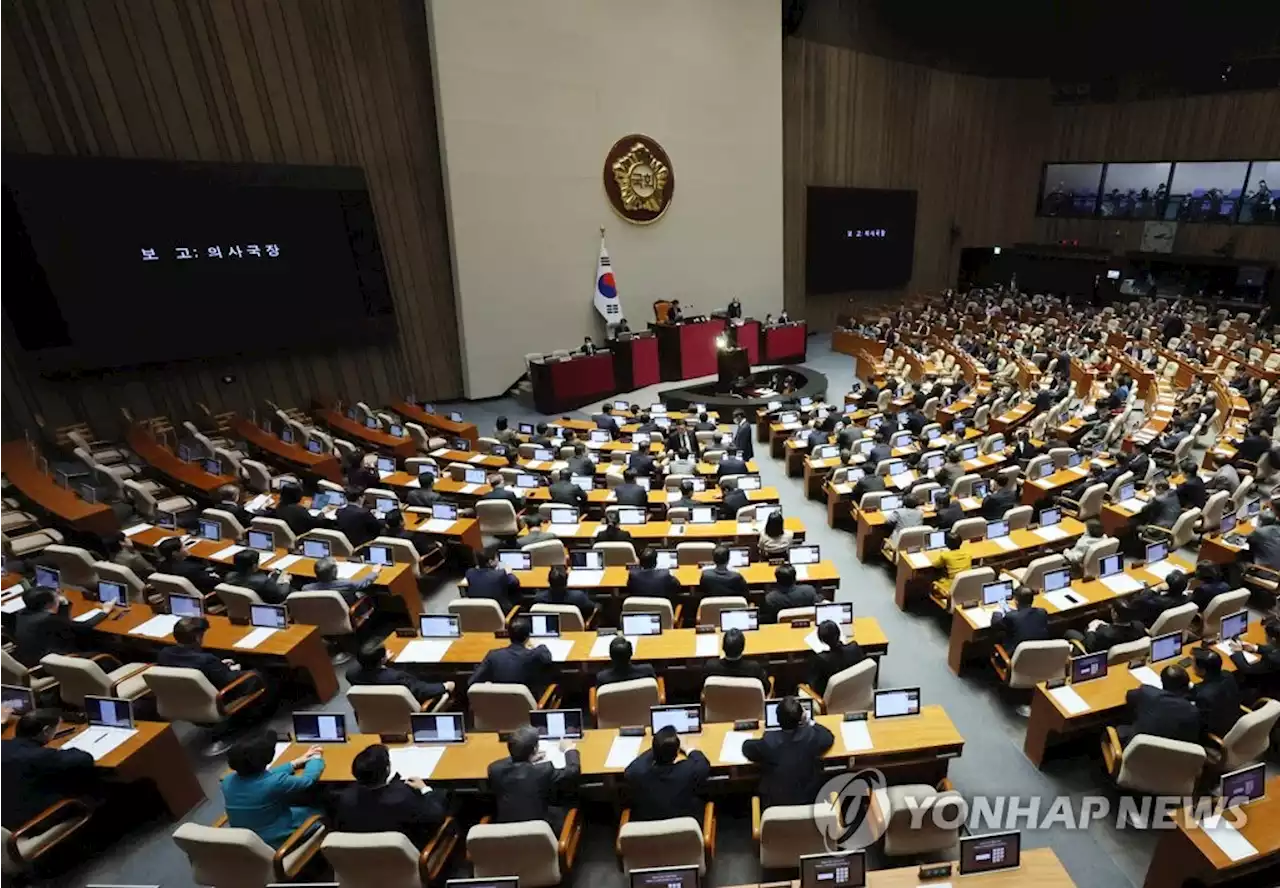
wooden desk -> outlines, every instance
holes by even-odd
[[[817,721],[829,727],[836,740],[823,758],[834,764],[855,757],[859,767],[888,768],[924,765],[941,779],[946,772],[949,759],[962,753],[964,740],[940,705],[923,706],[920,715],[882,719],[868,718],[868,728],[874,748],[868,751],[851,752],[843,743],[840,715],[818,716]],[[448,745],[430,777],[430,782],[484,784],[489,764],[507,756],[506,746],[497,733],[471,733],[463,744]],[[618,729],[588,729],[575,745],[581,757],[581,775],[590,778],[618,778],[625,768],[610,767],[607,762]],[[756,765],[720,759],[725,735],[733,729],[732,723],[707,723],[700,734],[681,737],[685,749],[697,748],[707,756],[714,770],[734,776],[748,776],[756,773]],[[351,734],[346,744],[324,744],[325,769],[320,782],[340,783],[353,781],[351,769],[355,756],[366,747],[382,742],[377,734]],[[304,754],[307,744],[294,744],[279,757],[282,762]],[[641,744],[641,753],[650,747],[651,735],[647,733]],[[756,730],[754,736],[759,737],[764,732]]]
[[[754,525],[740,525],[734,520],[722,520],[703,524],[686,523],[681,524],[664,521],[650,521],[642,525],[630,526],[626,528],[637,543],[665,541],[672,547],[684,542],[722,542],[728,545],[752,545],[757,541],[759,532]],[[603,522],[586,520],[580,522],[571,529],[566,526],[562,529],[548,523],[544,528],[558,537],[567,545],[593,545],[596,541],[597,533]],[[803,541],[805,534],[804,524],[799,518],[789,517],[784,519],[784,528],[792,532],[797,543]],[[523,528],[520,533],[521,538],[528,534],[527,528]]]
[[[1236,825],[1239,832],[1258,851],[1256,855],[1234,862],[1193,822],[1191,813],[1184,808],[1172,815],[1177,829],[1163,831],[1144,882],[1144,888],[1180,888],[1186,880],[1195,879],[1209,885],[1226,884],[1271,870],[1280,864],[1280,777],[1272,777],[1267,784],[1266,798],[1237,809],[1245,821]]]
[[[126,442],[135,453],[152,468],[165,476],[182,488],[190,489],[206,496],[210,495],[221,486],[238,483],[238,478],[233,474],[214,475],[204,471],[200,464],[185,462],[166,446],[155,439],[149,430],[137,424],[130,427],[126,435]]]
[[[875,561],[880,556],[884,542],[889,537],[887,513],[880,511],[864,511],[855,506],[851,506],[851,514],[856,523],[856,550],[859,560],[865,562]],[[953,500],[965,513],[965,517],[972,517],[982,509],[982,499],[967,497]],[[937,509],[932,505],[923,505],[921,509],[926,524],[933,525],[937,517]]]
[[[422,526],[431,519],[431,511],[429,507],[408,506],[402,511],[406,528],[450,544],[462,545],[478,553],[483,547],[478,520],[473,518],[459,518],[449,528],[439,531],[428,531]]]
[[[479,437],[477,427],[471,422],[456,422],[433,412],[429,412],[405,400],[390,403],[390,409],[404,418],[421,425],[428,429],[434,429],[455,437],[460,437],[470,442],[474,446]]]
[[[285,442],[277,436],[266,431],[247,419],[235,416],[230,423],[231,429],[253,447],[269,455],[272,461],[286,469],[316,476],[342,485],[344,479],[337,459],[333,454],[313,453],[301,446]]]
[[[1198,559],[1220,564],[1228,564],[1236,562],[1244,548],[1234,546],[1227,542],[1222,534],[1218,533],[1202,536]],[[1242,536],[1247,537],[1255,528],[1254,518],[1243,522],[1239,522],[1233,532]]]
[[[363,447],[388,453],[400,459],[414,456],[418,453],[416,444],[410,435],[395,437],[380,429],[370,429],[362,423],[347,417],[335,409],[317,409],[315,415],[316,419],[344,438],[352,441]]]
[[[1029,884],[1042,888],[1074,888],[1074,883],[1052,849],[1046,848],[1028,850],[1023,848],[1021,852],[1021,865],[1018,869],[986,874],[966,875],[962,880],[955,876],[946,882],[920,882],[918,865],[866,872],[866,888],[926,888],[960,884],[967,888],[1023,888]],[[738,886],[733,888],[800,888],[800,880],[778,882],[770,881]],[[958,862],[953,861],[953,873],[958,872]]]
[[[508,462],[504,457],[492,456],[476,452],[461,451],[445,448],[432,451],[429,455],[437,460],[442,473],[446,471],[449,464],[454,463],[464,463],[470,466],[488,469],[499,469],[508,467]],[[520,460],[522,464],[529,461]]]
[[[209,625],[202,647],[250,665],[257,661],[269,664],[282,661],[289,669],[305,673],[320,702],[330,700],[338,691],[337,678],[322,636],[316,626],[293,624],[278,631],[252,649],[238,648],[236,643],[252,632],[255,627],[234,625],[225,616],[205,615]],[[161,640],[141,635],[131,635],[130,631],[159,613],[145,604],[134,603],[127,610],[121,610],[96,625],[94,631],[110,637],[132,649],[142,649],[154,655],[159,649],[176,643],[171,635]],[[65,588],[61,591],[71,603],[73,616],[81,614],[99,606],[77,590]]]
[[[1020,502],[1025,505],[1036,505],[1058,494],[1064,489],[1088,478],[1090,461],[1084,461],[1078,467],[1059,469],[1047,476],[1024,482]],[[1114,464],[1111,460],[1098,460],[1106,468]]]
[[[113,777],[122,782],[148,781],[154,785],[173,819],[178,821],[206,798],[184,749],[169,723],[141,721],[135,723],[137,734],[95,763],[96,767],[110,771]],[[75,733],[51,742],[50,747],[60,747],[89,726],[79,726]]]
[[[1006,433],[1031,419],[1035,409],[1033,401],[1024,401],[1015,407],[1006,411],[999,416],[990,418],[991,431]]]
[[[668,492],[662,489],[648,491],[648,509],[664,515],[669,503],[679,499],[682,494],[677,491]],[[749,503],[779,503],[780,495],[776,487],[763,487],[755,490],[746,491]],[[613,490],[605,488],[596,488],[588,493],[588,503],[602,508],[611,505],[616,505],[616,496]],[[693,498],[695,502],[718,506],[723,500],[723,494],[718,486],[694,494]],[[525,496],[526,503],[538,504],[551,502],[549,489],[545,487],[530,489]]]
[[[487,484],[474,485],[454,480],[445,474],[434,482],[432,489],[451,500],[457,500],[469,504],[493,491],[493,487]],[[393,488],[399,490],[421,489],[421,485],[418,476],[402,471],[397,471],[381,478],[378,486],[382,488]]]
[[[89,504],[74,491],[58,486],[52,477],[41,471],[25,439],[5,442],[0,452],[4,475],[13,486],[40,509],[46,512],[57,522],[82,532],[105,535],[119,529],[119,522],[111,508],[104,504]]]

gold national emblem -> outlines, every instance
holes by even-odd
[[[607,155],[603,173],[604,186],[612,206],[619,215],[635,224],[646,224],[658,220],[670,204],[674,190],[674,178],[669,157],[660,145],[646,136],[634,134],[618,140]]]

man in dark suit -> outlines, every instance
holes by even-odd
[[[703,805],[700,796],[711,769],[709,761],[700,750],[689,750],[683,759],[676,760],[681,750],[680,735],[669,725],[654,734],[651,748],[634,760],[624,771],[624,778],[630,790],[632,821],[651,821],[682,817],[693,817],[701,822]]]
[[[1024,429],[1020,429],[1016,433],[1012,454],[1012,459],[1024,465],[1041,452],[1040,448],[1034,445],[1031,441],[1029,433]]]
[[[937,528],[948,532],[955,523],[965,518],[965,511],[959,502],[952,500],[950,493],[944,493],[939,496],[935,505],[937,510],[934,523]]]
[[[241,526],[247,529],[251,523],[254,515],[240,505],[241,491],[237,486],[228,484],[219,488],[216,493],[216,501],[213,508],[227,512],[232,515]]]
[[[488,549],[481,552],[477,557],[477,564],[466,572],[465,579],[467,584],[466,597],[475,599],[486,598],[496,601],[505,615],[513,607],[513,597],[517,595],[520,588],[519,578],[499,566],[496,550]]]
[[[547,680],[553,661],[551,653],[545,645],[527,646],[532,629],[528,617],[516,617],[509,626],[509,646],[489,651],[468,682],[468,688],[482,682],[522,684],[529,688],[536,698],[541,694]]]
[[[740,508],[744,508],[751,503],[747,492],[738,488],[736,481],[721,479],[720,484],[722,491],[722,498],[720,516],[722,520],[734,520]]]
[[[596,463],[589,457],[587,448],[582,442],[574,444],[574,455],[566,462],[570,479],[574,475],[591,477],[595,476]]]
[[[1268,617],[1261,622],[1268,642],[1260,645],[1244,642],[1239,643],[1239,648],[1230,655],[1236,670],[1236,677],[1251,697],[1280,697],[1280,619]],[[1252,661],[1245,656],[1246,652],[1255,656]]]
[[[66,799],[89,795],[97,782],[93,755],[83,750],[51,748],[47,746],[59,724],[60,712],[55,709],[40,709],[23,714],[17,722],[14,738],[0,743],[3,753],[0,757],[0,787],[3,793],[2,816],[4,828],[15,831],[50,807]]]
[[[607,403],[602,405],[601,412],[590,417],[598,429],[608,430],[615,439],[620,429],[620,425],[616,417],[612,416],[612,405]]]
[[[871,492],[883,492],[887,490],[883,477],[878,475],[872,470],[855,483],[852,493],[853,502],[860,503],[865,494]]]
[[[723,477],[727,475],[748,474],[747,461],[740,456],[740,452],[736,447],[726,450],[724,457],[720,461],[717,468],[717,477]]]
[[[522,548],[541,542],[553,541],[559,539],[556,535],[543,529],[544,521],[540,513],[533,511],[523,517],[528,532],[518,540]]]
[[[505,480],[501,474],[495,473],[488,476],[487,482],[492,489],[478,499],[485,500],[504,500],[510,503],[517,512],[522,508],[522,502],[519,494],[505,486]]]
[[[981,514],[986,520],[996,520],[1002,518],[1006,511],[1018,505],[1017,483],[1015,479],[998,475],[995,480],[996,490],[982,501]]]
[[[673,601],[680,592],[681,587],[678,579],[668,569],[658,569],[657,564],[658,557],[656,550],[651,547],[645,547],[639,556],[639,566],[630,570],[626,587],[626,596],[660,597]]]
[[[680,489],[680,498],[674,501],[668,502],[668,510],[675,508],[692,508],[700,504],[694,498],[694,485],[692,481],[687,479],[681,482]]]
[[[418,475],[420,487],[409,491],[406,498],[408,505],[420,507],[428,507],[437,502],[443,501],[442,495],[434,490],[435,476],[428,473]]]
[[[811,653],[809,659],[809,685],[817,694],[825,694],[831,677],[863,661],[867,655],[852,636],[852,627],[849,627],[849,638],[847,642],[842,641],[840,625],[828,619],[819,625],[817,632],[818,639],[828,650]]]
[[[268,572],[259,570],[260,552],[253,549],[242,549],[233,556],[233,570],[224,578],[227,584],[249,589],[257,594],[267,604],[282,604],[290,591],[290,585],[287,576],[277,571]]]
[[[587,509],[588,500],[587,493],[573,483],[571,469],[562,469],[559,474],[558,479],[549,486],[549,494],[551,502],[574,506],[581,511]]]
[[[1153,497],[1135,518],[1137,526],[1156,526],[1166,529],[1171,529],[1182,513],[1182,507],[1176,492],[1172,490],[1168,478],[1160,477],[1155,483]]]
[[[1242,694],[1235,678],[1231,673],[1223,671],[1221,656],[1214,650],[1202,647],[1194,651],[1194,668],[1201,681],[1191,689],[1190,697],[1200,715],[1202,734],[1213,734],[1222,739],[1229,732],[1241,715]]]
[[[381,641],[375,639],[364,645],[357,654],[357,664],[347,671],[347,680],[351,686],[402,686],[409,690],[415,699],[420,703],[451,693],[454,689],[454,681],[441,683],[420,679],[408,672],[389,665],[387,650]]]
[[[13,656],[29,668],[35,668],[43,657],[50,653],[71,654],[92,643],[91,628],[106,619],[113,609],[113,605],[101,605],[103,612],[81,623],[70,619],[70,602],[56,590],[34,586],[23,594],[24,609],[17,614],[14,635],[15,648]]]
[[[611,640],[609,649],[610,665],[597,673],[596,686],[601,687],[607,684],[645,678],[655,678],[656,674],[653,666],[646,664],[633,664],[632,659],[633,650],[631,643],[624,637],[620,635]]]
[[[1142,623],[1144,627],[1152,627],[1164,611],[1185,604],[1188,600],[1185,594],[1188,584],[1187,576],[1181,571],[1176,570],[1166,575],[1164,591],[1158,591],[1148,588],[1129,596],[1121,601],[1119,606],[1128,617]]]
[[[208,621],[198,617],[187,617],[178,621],[172,632],[177,644],[162,646],[157,657],[158,664],[165,667],[198,669],[215,688],[221,690],[238,677],[242,666],[229,659],[223,659],[202,648],[203,637],[208,627]]]
[[[384,744],[374,744],[363,749],[354,757],[351,770],[356,783],[340,788],[333,799],[334,828],[340,831],[362,833],[393,832],[403,834],[417,848],[424,846],[434,831],[448,815],[448,793],[440,788],[429,790],[425,782],[416,777],[404,778],[392,774],[389,750]]]
[[[808,432],[805,439],[806,445],[811,454],[815,449],[829,443],[829,437],[828,433],[815,425]]]
[[[1271,449],[1272,444],[1270,436],[1264,425],[1251,425],[1248,430],[1248,434],[1242,439],[1236,449],[1235,459],[1237,462],[1242,460],[1256,464],[1263,454]]]
[[[157,572],[186,578],[201,594],[210,594],[221,580],[219,576],[205,567],[198,561],[189,558],[180,538],[170,537],[161,541],[156,548],[159,558]]]
[[[1126,701],[1133,715],[1133,724],[1116,728],[1123,747],[1137,734],[1146,734],[1189,743],[1197,743],[1200,737],[1201,721],[1197,708],[1189,698],[1189,676],[1181,666],[1171,665],[1164,668],[1161,673],[1162,688],[1155,688],[1145,684],[1127,692]]]
[[[495,797],[496,808],[495,823],[514,823],[536,820],[546,821],[558,838],[564,822],[565,811],[552,805],[556,791],[576,780],[580,773],[580,756],[571,741],[560,741],[565,755],[565,768],[558,768],[543,758],[539,750],[539,735],[533,727],[526,725],[515,730],[506,744],[510,756],[492,763],[488,769],[488,788]]]
[[[703,431],[718,431],[717,424],[711,420],[708,413],[704,411],[699,413],[698,420],[693,429],[694,432]]]
[[[733,449],[742,454],[745,460],[750,460],[754,458],[754,439],[753,430],[747,419],[745,412],[741,410],[734,410],[734,421],[735,427],[733,433],[732,445]]]
[[[302,586],[302,591],[335,591],[341,594],[348,605],[353,605],[361,598],[361,594],[370,588],[374,581],[374,576],[368,576],[359,580],[346,579],[339,576],[337,562],[330,556],[318,560],[314,566],[315,580]]]
[[[919,437],[923,429],[929,422],[917,405],[912,405],[908,410],[906,417],[905,429],[911,432],[913,437]]]
[[[728,567],[729,549],[722,545],[717,545],[713,551],[713,560],[714,566],[703,571],[700,578],[698,590],[698,597],[735,595],[745,597],[748,592],[747,584],[741,574]]]
[[[887,427],[883,427],[877,434],[876,441],[868,454],[867,461],[867,467],[874,471],[882,461],[892,459],[892,448],[889,443],[889,431]]]
[[[1105,651],[1116,645],[1132,642],[1144,637],[1146,633],[1144,625],[1136,620],[1124,620],[1125,613],[1118,604],[1112,604],[1109,622],[1095,621],[1096,626],[1084,632],[1074,629],[1068,629],[1064,634],[1065,639],[1077,641],[1083,644],[1087,652],[1094,653]]]
[[[651,477],[655,471],[655,461],[645,445],[640,445],[641,449],[634,452],[629,456],[628,466],[633,473],[637,476]]]
[[[647,508],[648,502],[648,490],[636,483],[637,473],[633,468],[627,468],[623,473],[623,482],[614,488],[614,497],[618,505],[634,506]]]
[[[777,621],[778,615],[784,609],[800,607],[811,607],[821,601],[822,597],[812,584],[796,584],[796,573],[793,566],[784,563],[778,566],[775,571],[776,586],[766,594],[760,617],[762,622],[772,623]]]
[[[1048,614],[1043,608],[1034,606],[1035,592],[1026,586],[1021,586],[1014,593],[1013,599],[1016,609],[1008,612],[995,614],[991,621],[991,628],[1004,631],[1003,645],[1011,658],[1016,651],[1018,645],[1024,642],[1048,640],[1051,636],[1049,631]]]
[[[1177,494],[1180,504],[1184,508],[1203,508],[1207,502],[1208,492],[1204,482],[1200,477],[1194,461],[1188,459],[1183,461],[1178,467],[1184,478],[1177,490]]]
[[[779,703],[776,711],[781,730],[765,731],[763,738],[744,741],[742,748],[747,759],[760,765],[759,795],[764,809],[778,805],[812,805],[824,781],[821,758],[833,746],[834,736],[824,725],[805,721],[804,712],[797,698],[788,696]]]
[[[742,630],[734,628],[724,633],[722,640],[722,656],[718,659],[707,662],[704,667],[705,678],[716,677],[751,678],[758,680],[767,692],[769,685],[768,674],[764,666],[755,660],[743,659],[745,648],[745,636]]]
[[[284,521],[295,535],[301,535],[319,526],[318,522],[301,503],[302,495],[302,489],[295,484],[284,484],[279,490],[278,503],[273,512],[273,516]]]
[[[673,430],[666,440],[665,445],[667,451],[674,451],[683,450],[694,456],[695,462],[700,454],[699,444],[694,432],[689,429],[683,420],[678,420]]]

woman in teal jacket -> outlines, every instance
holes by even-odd
[[[311,815],[321,813],[319,809],[291,805],[298,794],[314,785],[324,770],[321,746],[313,746],[300,758],[268,768],[275,755],[275,734],[264,731],[238,742],[228,753],[228,763],[234,771],[223,778],[222,787],[229,826],[251,829],[272,847],[278,847]],[[300,768],[302,773],[293,773]]]

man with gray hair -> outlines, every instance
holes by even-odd
[[[580,774],[580,756],[572,741],[562,740],[558,746],[564,754],[564,768],[556,767],[540,748],[539,734],[533,727],[526,725],[515,730],[507,742],[509,756],[489,764],[488,784],[496,800],[496,823],[512,823],[535,820],[547,821],[558,838],[564,823],[565,810],[552,804],[558,791],[563,787],[567,789]]]
[[[323,557],[315,563],[315,581],[302,586],[302,591],[338,591],[349,605],[355,604],[360,597],[359,593],[372,586],[374,574],[358,581],[339,578],[337,562],[331,557]]]

